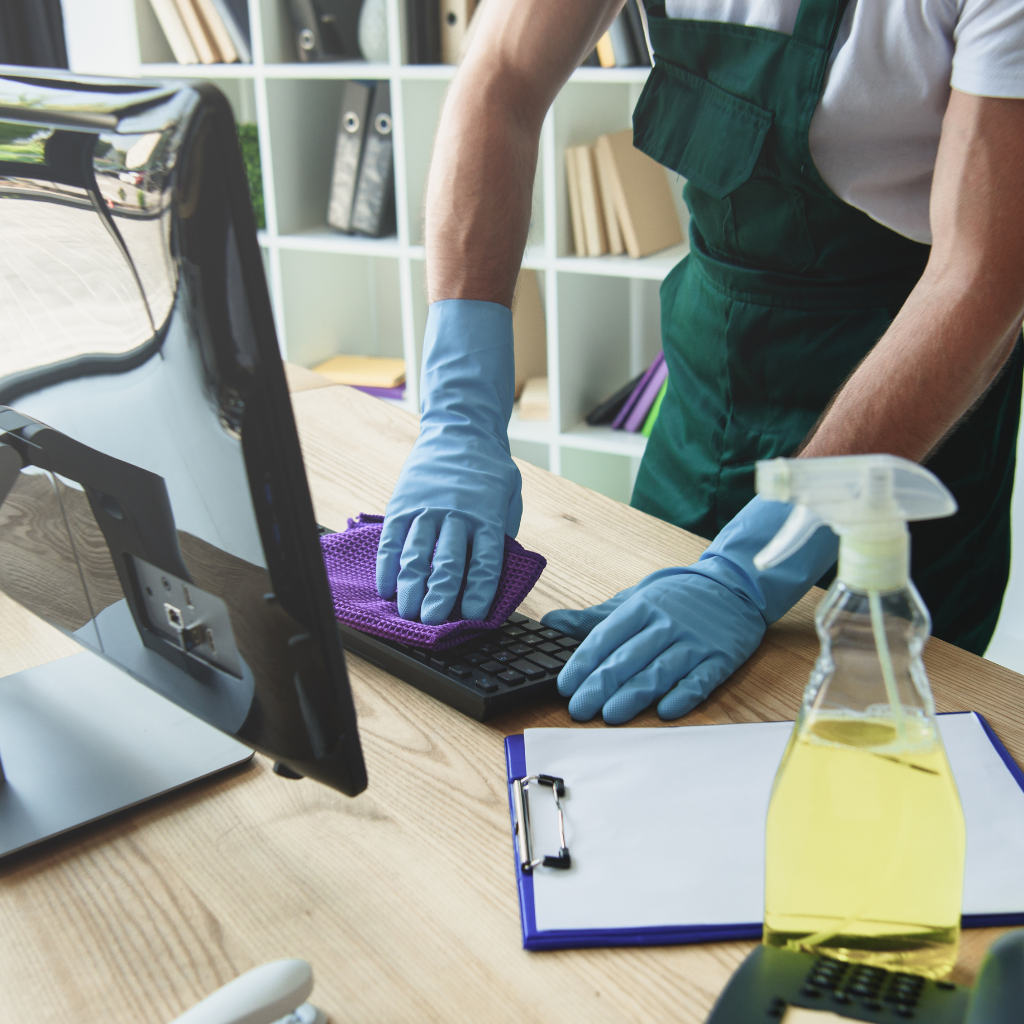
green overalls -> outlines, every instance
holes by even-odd
[[[810,155],[808,132],[847,0],[802,0],[793,35],[742,25],[666,18],[663,5],[647,6],[655,64],[634,112],[635,146],[688,179],[683,193],[691,214],[691,253],[668,275],[661,288],[662,339],[669,370],[668,388],[636,482],[632,505],[710,539],[753,497],[753,462],[794,452],[839,387],[885,331],[924,270],[931,248],[903,237],[838,198],[822,180]],[[932,615],[935,635],[982,655],[997,621],[1010,562],[1010,506],[1021,395],[1022,357],[1019,343],[994,387],[927,463],[955,495],[960,511],[952,518],[912,525],[912,576]]]

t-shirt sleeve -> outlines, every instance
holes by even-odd
[[[1009,98],[1024,98],[1024,0],[961,0],[962,7],[954,32],[954,50],[951,85],[962,92],[983,96]]]

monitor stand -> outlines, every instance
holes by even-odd
[[[148,689],[96,654],[85,651],[0,679],[0,858],[251,759],[254,752]]]

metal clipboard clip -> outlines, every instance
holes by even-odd
[[[565,795],[564,779],[547,775],[537,775],[512,780],[513,798],[515,817],[515,836],[518,859],[522,873],[530,875],[535,867],[542,866],[565,870],[571,867],[571,858],[565,841],[564,818],[559,798]],[[531,839],[528,789],[530,782],[551,788],[558,819],[560,848],[557,856],[547,855],[534,858]]]

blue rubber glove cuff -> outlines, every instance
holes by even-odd
[[[510,455],[507,428],[514,399],[514,360],[511,310],[499,304],[473,300],[441,300],[429,307],[422,363],[420,433],[387,506],[377,561],[377,591],[386,599],[397,596],[398,612],[404,617],[434,624],[445,621],[452,611],[464,578],[466,582],[460,612],[465,619],[485,618],[495,595],[502,565],[505,535],[516,536],[522,515],[521,477]]]
[[[772,539],[789,514],[791,506],[755,498],[734,518],[693,566],[662,569],[602,604],[582,611],[559,610],[545,615],[543,622],[584,641],[559,675],[559,692],[571,697],[569,709],[573,717],[585,721],[601,710],[609,725],[627,721],[657,698],[659,716],[671,720],[688,712],[753,654],[768,626],[786,613],[836,560],[839,542],[831,530],[819,530],[797,554],[772,570],[757,572],[752,558]]]

